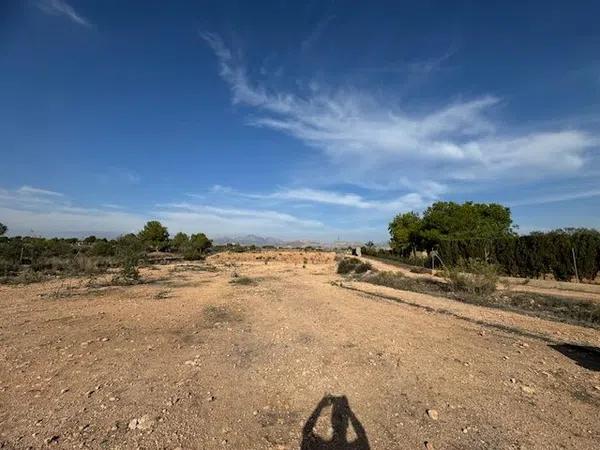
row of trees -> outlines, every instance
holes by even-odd
[[[188,255],[192,259],[196,259],[212,246],[212,241],[210,241],[204,233],[200,233],[188,235],[182,232],[177,233],[171,240],[169,237],[168,229],[158,221],[149,221],[137,235],[147,247],[148,250],[159,251],[167,251],[171,250]]]
[[[420,214],[412,212],[397,215],[389,225],[390,239],[393,254],[405,257],[414,256],[417,251],[437,251],[446,265],[453,266],[472,259],[478,259],[495,264],[507,275],[526,277],[539,277],[551,272],[557,280],[569,280],[576,277],[593,280],[600,271],[600,231],[589,229],[562,229],[544,233],[536,232],[522,236],[516,234],[511,215],[510,209],[498,204],[482,204],[470,202],[459,204],[452,202],[436,202]]]
[[[185,259],[194,260],[202,258],[212,244],[204,233],[191,234],[178,233],[171,239],[166,227],[157,221],[148,221],[142,230],[135,234],[127,234],[111,240],[90,236],[81,240],[74,238],[70,239],[30,237],[4,237],[7,227],[0,223],[0,276],[16,275],[23,266],[35,271],[76,271],[86,257],[86,264],[90,264],[90,258],[94,259],[93,264],[96,268],[115,266],[136,266],[148,252],[161,251],[173,252],[182,255]]]

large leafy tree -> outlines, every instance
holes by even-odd
[[[420,234],[422,226],[422,218],[415,212],[409,212],[407,213],[399,214],[393,219],[388,228],[391,237],[390,244],[393,249],[400,253],[405,254],[412,250],[413,254],[420,242]]]
[[[155,250],[163,249],[168,244],[169,234],[167,228],[158,221],[148,221],[145,225],[143,229],[139,232],[138,236],[143,243],[147,246]]]
[[[4,235],[6,232],[8,228],[7,227],[7,226],[2,223],[0,223],[0,236]]]
[[[406,252],[407,248],[413,249],[429,250],[433,248],[442,240],[466,240],[479,239],[488,241],[499,238],[510,236],[514,234],[510,209],[499,204],[466,202],[461,204],[453,202],[436,202],[426,209],[422,216],[413,212],[401,214],[395,217],[389,226],[392,248],[400,252]]]

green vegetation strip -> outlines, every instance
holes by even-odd
[[[394,272],[377,272],[362,276],[357,280],[373,284],[385,286],[401,290],[440,296],[466,303],[502,309],[551,320],[596,328],[600,328],[600,304],[587,300],[568,299],[560,297],[534,293],[499,291],[488,294],[478,294],[456,290],[452,284],[434,280],[409,278]]]

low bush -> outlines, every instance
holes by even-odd
[[[367,262],[364,262],[357,258],[346,257],[338,263],[337,274],[348,274],[353,273],[361,274],[373,269],[372,268],[371,264]]]
[[[493,265],[481,260],[473,259],[461,263],[454,267],[447,269],[444,274],[453,290],[479,296],[492,294],[496,289],[499,278],[497,268]]]
[[[447,294],[449,290],[449,286],[444,282],[426,278],[410,278],[405,276],[400,272],[384,271],[366,275],[361,278],[361,281],[367,282],[373,284],[389,287],[396,289],[435,295],[443,294]]]
[[[478,259],[472,259],[462,262],[454,267],[445,270],[444,276],[454,291],[463,292],[472,295],[489,295],[496,291],[496,286],[499,280],[498,269],[494,265]]]

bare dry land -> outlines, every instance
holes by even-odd
[[[600,330],[455,301],[439,296],[409,292],[342,278],[336,274],[333,252],[266,251],[254,253],[220,253],[203,262],[166,265],[142,271],[144,283],[131,286],[107,286],[101,280],[61,279],[24,286],[0,286],[0,448],[271,449],[352,448],[393,449],[596,449],[600,440]],[[536,284],[526,289],[597,299],[598,294]],[[336,441],[327,448],[320,444],[347,428],[349,440],[359,437],[353,448]],[[399,270],[383,263],[376,263],[381,270]],[[348,399],[347,407],[339,400],[343,395]],[[323,409],[313,414],[320,401]]]

